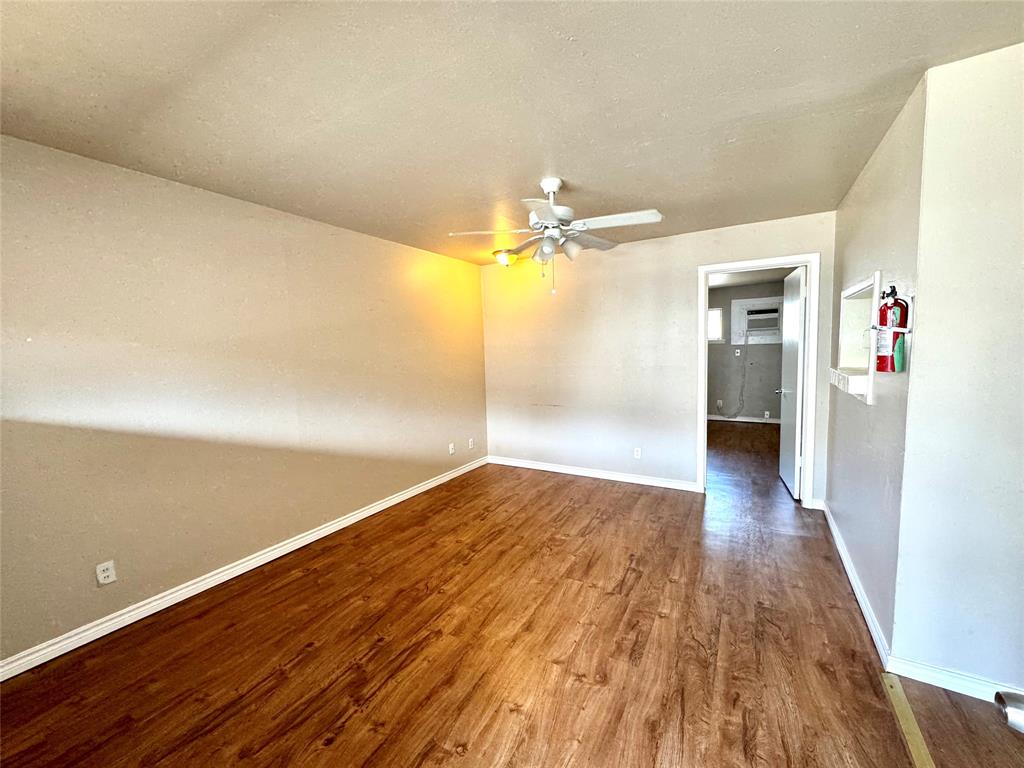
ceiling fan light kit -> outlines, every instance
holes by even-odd
[[[545,264],[553,258],[557,250],[558,244],[558,240],[549,232],[541,239],[540,243],[532,256],[533,260],[541,264]]]
[[[561,243],[564,255],[568,258],[570,262],[574,261],[575,259],[583,249],[582,245],[574,239],[565,238],[562,243]]]
[[[559,247],[570,262],[574,260],[582,250],[590,248],[609,250],[619,244],[590,234],[591,230],[661,222],[664,216],[655,209],[576,219],[574,209],[556,203],[555,195],[563,186],[561,179],[556,177],[541,178],[540,186],[545,195],[546,199],[523,199],[523,203],[529,210],[529,229],[450,232],[449,237],[507,234],[532,234],[517,246],[494,251],[493,255],[500,265],[510,266],[516,262],[519,253],[536,243],[532,259],[543,266],[553,261]]]
[[[507,267],[512,266],[517,260],[517,255],[511,251],[506,249],[494,251],[493,254],[498,262],[500,264]]]

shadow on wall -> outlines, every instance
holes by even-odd
[[[3,505],[0,559],[2,586],[2,657],[8,656],[422,482],[452,468],[452,461],[377,455],[252,446],[244,444],[5,420],[2,424]],[[95,584],[94,565],[110,558],[117,562],[118,582],[101,588]],[[458,455],[458,465],[480,455]]]

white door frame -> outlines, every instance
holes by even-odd
[[[709,273],[742,272],[787,267],[807,266],[807,298],[804,334],[804,360],[802,406],[801,445],[803,460],[800,488],[801,504],[806,507],[816,507],[813,491],[815,449],[815,414],[817,378],[820,262],[820,252],[804,254],[701,265],[698,266],[697,293],[698,322],[697,331],[697,405],[696,427],[697,441],[696,454],[697,482],[702,492],[706,487],[707,453],[707,360],[706,323],[708,304],[708,277]]]

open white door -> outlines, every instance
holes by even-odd
[[[782,367],[780,395],[780,432],[779,475],[794,499],[800,499],[802,460],[801,451],[805,321],[806,317],[805,299],[806,293],[806,268],[802,266],[797,268],[784,279],[784,298],[782,318]]]

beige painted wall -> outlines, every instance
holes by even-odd
[[[829,386],[831,400],[828,463],[828,505],[849,552],[887,643],[891,646],[896,585],[902,476],[909,374],[878,374],[875,379],[875,403],[871,405]],[[833,365],[837,365],[839,297],[842,290],[881,269],[885,285],[895,284],[901,295],[913,295],[917,280],[918,228],[926,89],[921,81],[837,209],[836,220],[835,289],[834,315],[837,319],[832,341]],[[907,366],[914,366],[912,353]]]
[[[874,406],[833,391],[830,427],[828,503],[895,660],[925,666],[902,670],[938,682],[927,669],[956,671],[1004,686],[1024,687],[1024,594],[1019,570],[1024,546],[1024,368],[1024,317],[1020,305],[1024,294],[1024,46],[1020,45],[929,70],[838,209],[836,223],[836,291],[880,267],[884,280],[915,295],[912,344],[906,375],[878,375]],[[983,312],[968,305],[984,301]]]
[[[3,340],[2,655],[12,654],[487,454],[479,269],[472,265],[6,137],[2,144]],[[120,581],[102,588],[95,586],[94,564],[115,558]],[[458,442],[458,454],[448,457],[447,442]]]
[[[928,71],[920,232],[919,295],[910,385],[893,652],[898,656],[1024,688],[1024,337],[1024,155],[1024,44]]]
[[[489,447],[495,455],[687,481],[696,480],[696,409],[706,407],[697,401],[697,265],[820,251],[822,260],[819,344],[827,351],[831,337],[832,269],[835,213],[828,212],[631,243],[607,252],[586,252],[572,265],[560,260],[556,268],[558,293],[550,295],[550,280],[540,280],[538,266],[527,260],[507,269],[497,265],[482,268]],[[816,496],[824,497],[828,401],[827,366],[821,365],[818,378]],[[632,458],[635,446],[643,448],[643,459]]]

